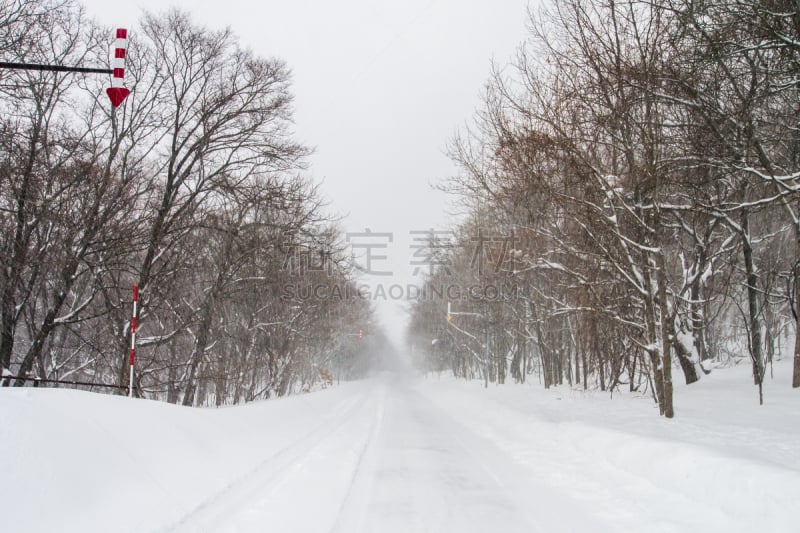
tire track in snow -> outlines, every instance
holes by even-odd
[[[287,477],[291,477],[293,468],[302,463],[302,459],[330,438],[343,426],[345,422],[361,409],[370,396],[362,394],[345,403],[334,418],[327,420],[267,457],[246,474],[235,480],[203,501],[181,519],[166,527],[156,530],[161,533],[187,531],[216,531],[216,527],[208,527],[219,522],[223,515],[229,515],[242,506],[242,500],[251,495],[274,491]]]
[[[385,406],[385,398],[386,392],[383,388],[380,393],[380,397],[372,427],[368,435],[358,453],[358,458],[345,495],[340,505],[336,520],[331,529],[331,533],[353,533],[362,531],[371,487],[373,483],[376,459],[375,443],[382,428]]]
[[[524,467],[516,462],[502,450],[494,445],[488,438],[463,425],[447,411],[432,403],[417,390],[409,389],[407,394],[416,399],[416,403],[426,405],[426,415],[448,436],[448,440],[461,450],[465,456],[470,458],[473,469],[478,469],[497,487],[497,491],[517,514],[518,523],[512,525],[520,530],[549,532],[553,530],[553,525],[558,523],[558,532],[582,533],[589,531],[596,533],[605,533],[610,530],[582,511],[580,504],[568,493],[558,489],[535,477]]]

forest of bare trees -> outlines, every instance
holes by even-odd
[[[438,268],[426,281],[433,297],[419,300],[412,309],[411,342],[418,360],[428,368],[493,381],[540,379],[545,387],[563,383],[607,390],[627,389],[652,394],[664,416],[673,417],[673,378],[695,383],[715,364],[746,360],[751,367],[759,399],[764,402],[761,386],[775,357],[794,353],[793,387],[800,387],[800,336],[796,336],[800,270],[800,3],[793,1],[563,0],[529,11],[529,37],[510,66],[496,69],[474,121],[452,141],[449,152],[461,171],[442,185],[468,215],[450,240],[430,243]],[[447,300],[463,314],[445,320]],[[480,287],[466,295],[450,288]]]
[[[371,311],[368,302],[357,298],[312,298],[300,291],[286,292],[286,286],[322,285],[345,292],[355,284],[335,221],[326,216],[317,187],[303,176],[309,149],[293,138],[290,70],[281,60],[258,57],[239,44],[230,30],[213,31],[196,25],[186,13],[172,11],[158,16],[146,15],[131,35],[126,80],[132,91],[124,105],[113,111],[106,97],[107,76],[44,71],[0,70],[0,355],[4,386],[29,384],[31,379],[71,380],[124,387],[127,383],[133,284],[140,284],[135,390],[138,395],[186,405],[236,403],[286,394],[358,369],[361,345],[350,329],[370,327]],[[97,27],[74,0],[0,0],[0,59],[37,64],[108,67],[110,29]]]

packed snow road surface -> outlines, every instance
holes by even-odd
[[[576,512],[568,497],[540,484],[484,439],[454,422],[452,418],[415,390],[408,381],[393,382],[386,378],[376,380],[343,403],[320,427],[289,445],[249,474],[210,499],[167,530],[184,532],[203,531],[237,532],[241,531],[354,532],[478,531],[529,532],[550,530],[556,522],[562,531],[586,531],[593,523]]]
[[[606,395],[520,386],[481,388],[480,384],[387,375],[325,391],[241,407],[221,409],[189,409],[152,402],[61,390],[0,390],[0,501],[4,502],[4,531],[156,532],[446,532],[624,531],[793,532],[796,504],[800,497],[800,426],[797,392],[777,382],[768,391],[768,405],[759,409],[744,373],[736,369],[716,374],[698,387],[681,389],[676,395],[679,418],[669,422],[659,418],[646,398],[624,397],[610,401]]]

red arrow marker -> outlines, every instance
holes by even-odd
[[[125,99],[130,93],[130,90],[124,87],[113,87],[106,90],[110,100],[113,108],[117,108]]]
[[[113,108],[117,108],[125,99],[130,94],[130,90],[124,86],[125,60],[127,53],[127,30],[123,28],[116,29],[116,43],[114,57],[112,61],[112,67],[113,71],[111,87],[107,89],[107,93],[111,102]]]

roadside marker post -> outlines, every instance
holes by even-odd
[[[38,64],[15,62],[0,62],[0,69],[27,70],[61,72],[93,73],[112,74],[112,86],[106,90],[108,96],[114,109],[120,105],[131,92],[124,85],[125,61],[127,54],[127,29],[118,28],[115,33],[116,39],[114,56],[111,69],[56,65]]]
[[[127,54],[127,29],[121,28],[116,29],[116,40],[114,54],[112,61],[112,76],[111,87],[106,91],[113,108],[117,108],[125,99],[130,94],[130,90],[124,86],[125,62]]]
[[[133,394],[134,373],[135,357],[136,336],[137,316],[138,292],[138,283],[135,283],[133,287],[133,310],[131,324],[131,346],[129,366],[129,398],[132,398]]]

